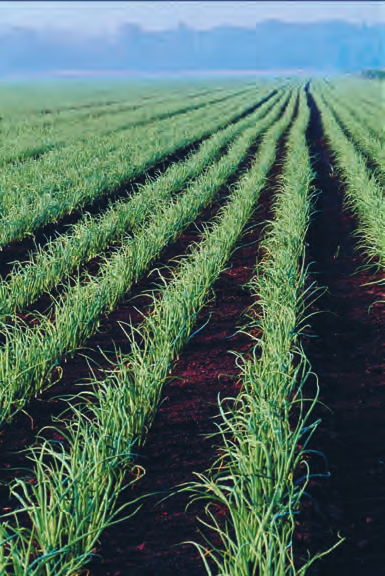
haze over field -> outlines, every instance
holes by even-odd
[[[145,2],[101,3],[3,2],[0,8],[0,74],[7,76],[15,74],[79,71],[95,72],[100,71],[142,73],[157,72],[167,73],[209,71],[288,71],[299,70],[324,73],[348,72],[385,65],[385,20],[378,2]]]

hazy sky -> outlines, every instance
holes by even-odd
[[[378,1],[258,1],[167,1],[134,1],[66,2],[34,1],[0,2],[0,24],[9,24],[40,28],[54,27],[79,29],[85,33],[112,32],[123,22],[135,23],[148,30],[161,30],[173,28],[182,22],[196,29],[206,29],[225,24],[247,27],[252,27],[258,21],[272,18],[300,22],[330,19],[342,19],[354,22],[372,23],[381,21],[385,23],[385,3]]]

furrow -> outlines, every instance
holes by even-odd
[[[368,270],[362,271],[363,261],[352,238],[357,226],[357,220],[346,205],[347,184],[335,177],[332,167],[334,161],[332,149],[326,138],[319,108],[311,90],[308,94],[311,120],[307,136],[316,174],[314,183],[320,192],[308,239],[313,279],[328,289],[312,308],[312,312],[322,312],[313,315],[305,349],[319,382],[321,404],[316,409],[317,416],[323,419],[311,447],[326,458],[327,466],[317,455],[313,459],[313,466],[317,472],[331,475],[312,481],[308,490],[314,500],[302,510],[302,540],[313,550],[322,550],[332,544],[339,535],[347,539],[328,556],[322,559],[316,574],[336,574],[347,573],[356,575],[381,574],[384,558],[383,491],[381,453],[385,439],[383,423],[384,417],[382,408],[385,398],[385,383],[379,360],[383,356],[382,327],[384,307],[380,302],[373,307],[375,300],[384,300],[384,291],[380,284],[366,285],[384,277],[383,273],[372,276]]]

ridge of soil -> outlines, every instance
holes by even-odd
[[[332,171],[333,157],[324,135],[319,111],[307,87],[308,104],[311,111],[311,119],[307,134],[310,151],[314,158],[316,177],[314,183],[320,192],[313,221],[308,234],[308,259],[312,261],[310,281],[316,279],[319,285],[328,288],[310,311],[322,311],[311,318],[311,330],[304,342],[306,354],[319,381],[320,399],[326,406],[318,405],[311,420],[321,417],[322,421],[313,437],[311,448],[322,452],[327,460],[326,469],[319,458],[314,457],[310,463],[311,472],[320,473],[330,472],[330,478],[312,479],[307,490],[315,500],[316,506],[310,500],[302,506],[296,538],[300,562],[304,562],[307,548],[313,553],[325,550],[337,542],[339,532],[346,540],[332,552],[314,564],[309,573],[324,576],[347,574],[356,576],[383,573],[385,554],[383,543],[385,539],[385,391],[384,358],[385,344],[383,340],[385,284],[362,285],[369,282],[385,280],[385,273],[362,269],[364,260],[357,251],[352,236],[356,228],[356,219],[344,205],[343,187]],[[314,379],[312,389],[314,395]]]
[[[66,232],[68,227],[79,222],[85,213],[96,215],[107,208],[112,203],[118,200],[125,199],[138,190],[138,186],[143,185],[150,179],[154,179],[166,171],[168,167],[177,162],[186,160],[189,155],[197,150],[204,141],[210,138],[211,134],[196,140],[188,145],[179,148],[136,176],[129,179],[112,190],[107,190],[100,196],[89,202],[80,208],[76,208],[56,222],[46,224],[21,240],[10,243],[0,251],[0,277],[5,278],[12,268],[14,262],[28,260],[30,253],[34,251],[37,246],[43,247],[58,235]],[[225,129],[251,114],[276,94],[278,90],[273,90],[265,97],[223,125],[220,129]]]

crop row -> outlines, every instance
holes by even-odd
[[[160,95],[173,89],[170,83],[164,84],[142,83],[120,82],[102,86],[95,82],[82,84],[65,81],[57,83],[29,83],[28,90],[15,90],[15,85],[3,83],[0,90],[1,104],[1,112],[5,128],[13,124],[17,127],[21,125],[27,126],[31,123],[40,120],[49,122],[56,117],[73,113],[111,106],[139,98],[144,94],[149,96]],[[196,89],[203,88],[203,86],[195,84]]]
[[[298,571],[294,565],[292,540],[295,527],[295,517],[310,474],[305,463],[306,447],[317,423],[308,423],[316,398],[307,408],[303,400],[302,390],[310,371],[309,364],[302,350],[299,337],[305,321],[306,303],[313,290],[305,287],[306,273],[305,262],[305,239],[312,209],[313,194],[310,190],[312,173],[305,132],[310,117],[305,95],[302,90],[299,113],[288,137],[281,189],[273,206],[274,219],[270,224],[261,245],[260,261],[250,286],[255,297],[255,304],[250,314],[250,323],[246,328],[256,343],[248,357],[238,355],[238,365],[242,374],[242,389],[237,397],[220,401],[220,415],[219,434],[223,442],[219,459],[207,474],[197,474],[197,481],[186,486],[194,497],[207,499],[209,520],[203,522],[222,537],[221,550],[211,546],[207,549],[198,546],[208,573],[212,574],[207,561],[208,555],[213,558],[220,575],[272,574],[276,575],[303,574],[319,555],[311,559]],[[227,525],[222,526],[209,507],[218,503],[227,510]]]
[[[112,124],[112,130],[108,131],[108,124],[105,133],[96,130],[97,123],[92,126],[96,129],[91,131],[82,138],[74,139],[66,144],[62,149],[52,150],[35,161],[33,158],[23,163],[23,170],[27,171],[30,179],[38,176],[39,171],[43,173],[45,180],[49,172],[60,166],[64,171],[73,161],[80,165],[84,158],[91,161],[94,156],[97,160],[118,149],[120,145],[127,143],[127,139],[132,135],[137,136],[143,135],[144,128],[140,125],[136,127],[128,123],[127,127],[124,126],[124,120],[127,116],[122,114],[116,126]],[[180,114],[176,108],[177,119],[172,116],[173,111],[172,107],[164,117],[158,119],[156,114],[153,122],[145,128],[152,130],[172,125],[177,121],[190,120],[191,115],[199,117],[207,115],[207,111],[211,109],[204,105],[194,111],[194,105],[190,103],[186,110],[186,103],[179,102]],[[20,166],[16,164],[5,167],[3,181],[4,189],[0,190],[2,195],[9,192],[6,187],[8,178],[18,186],[18,176],[22,177]],[[229,97],[230,103],[221,99],[212,107],[213,111],[217,108],[226,109],[227,105],[234,105],[234,103],[245,102],[245,94]],[[140,121],[140,114],[136,113],[133,118],[137,117]],[[249,90],[249,97],[253,98],[253,94]]]
[[[261,107],[258,111],[218,132],[202,143],[198,151],[194,153],[183,162],[172,164],[163,175],[143,186],[141,190],[126,201],[118,201],[101,215],[85,217],[67,233],[62,235],[48,243],[44,249],[40,248],[34,253],[30,261],[16,267],[5,281],[0,282],[0,318],[30,304],[44,292],[50,290],[66,275],[70,274],[83,263],[98,255],[112,243],[117,241],[129,231],[135,232],[135,227],[146,220],[157,205],[169,200],[176,191],[180,189],[193,179],[218,156],[220,150],[245,129],[260,121],[265,126],[270,116],[274,121],[275,113],[274,108],[282,97],[277,96]]]
[[[117,110],[106,110],[107,118],[101,112],[97,115],[93,114],[88,120],[75,118],[69,118],[67,122],[59,126],[60,131],[55,123],[50,127],[50,131],[46,128],[42,131],[29,133],[24,130],[22,136],[18,135],[14,138],[8,137],[1,149],[0,166],[10,162],[18,163],[28,158],[35,158],[51,150],[61,149],[66,146],[70,146],[74,142],[86,142],[90,135],[104,136],[113,134],[118,130],[124,130],[136,126],[140,126],[181,114],[230,99],[241,93],[246,97],[252,93],[250,89],[239,90],[213,97],[206,94],[201,97],[190,96],[187,100],[179,98],[174,102],[168,98],[149,103],[143,103],[143,107],[135,106],[120,106]]]
[[[317,89],[317,91],[320,97],[326,105],[330,108],[335,118],[342,128],[357,146],[359,150],[377,164],[377,171],[383,181],[385,181],[385,150],[384,146],[380,140],[376,138],[365,129],[363,119],[351,112],[347,107],[345,101],[340,102],[333,94],[326,96],[319,83]]]
[[[233,100],[231,104],[227,102],[214,105],[203,111],[199,110],[181,115],[172,121],[163,120],[146,127],[138,128],[116,134],[110,138],[90,138],[89,143],[66,148],[66,154],[63,150],[50,152],[38,161],[26,161],[21,169],[16,166],[3,171],[0,176],[1,189],[0,208],[2,212],[0,239],[0,246],[4,246],[10,242],[21,238],[46,223],[56,221],[76,208],[81,207],[112,190],[118,188],[139,174],[144,172],[177,150],[207,136],[212,132],[238,118],[247,108],[243,98],[239,97]]]
[[[160,103],[165,101],[167,97],[171,99],[185,97],[203,96],[205,94],[220,92],[221,87],[213,87],[213,90],[199,89],[191,91],[190,87],[186,87],[186,91],[173,92],[169,87],[164,91],[159,86],[155,93],[138,86],[138,90],[130,90],[123,94],[117,99],[116,93],[114,101],[110,99],[104,101],[98,99],[84,103],[73,102],[72,106],[60,105],[60,100],[55,102],[55,106],[47,107],[30,112],[25,116],[14,112],[5,105],[2,110],[3,116],[1,128],[1,139],[6,138],[10,136],[32,131],[42,132],[47,129],[58,128],[62,124],[87,121],[93,117],[102,116],[111,113],[128,110],[154,103]]]
[[[383,142],[385,135],[383,123],[383,110],[381,109],[383,100],[381,93],[381,89],[377,88],[378,92],[376,97],[371,100],[367,101],[368,93],[367,82],[357,81],[351,83],[346,81],[342,83],[335,81],[329,86],[328,97],[332,99],[336,98],[343,101],[345,106],[353,113],[358,121],[361,122],[361,126],[364,131],[369,131],[374,138]]]
[[[365,251],[370,261],[375,262],[379,267],[385,268],[385,197],[382,189],[371,172],[367,168],[365,160],[345,135],[329,110],[319,96],[317,90],[312,90],[312,94],[320,110],[323,127],[341,177],[345,184],[346,196],[353,212],[357,215],[358,224],[357,233],[360,238],[359,246]]]
[[[109,110],[113,111],[122,106],[130,105],[135,106],[167,98],[187,98],[191,96],[201,96],[229,91],[252,85],[244,82],[218,85],[217,81],[210,86],[206,84],[192,83],[183,85],[179,83],[173,84],[169,82],[163,84],[151,83],[123,83],[112,88],[113,92],[110,96],[98,94],[94,86],[87,89],[84,100],[73,90],[74,86],[69,85],[50,101],[50,91],[52,93],[52,88],[40,93],[38,99],[34,101],[33,91],[15,96],[15,90],[12,91],[12,103],[4,95],[4,86],[2,86],[2,112],[3,116],[0,134],[7,133],[7,129],[22,132],[23,128],[27,130],[56,124],[65,123],[73,118],[77,118],[81,121],[86,120],[92,116],[103,115]]]
[[[2,525],[3,551],[2,563],[5,574],[23,573],[27,570],[30,575],[47,575],[63,576],[79,570],[89,559],[96,541],[104,527],[114,520],[117,497],[122,488],[124,468],[132,468],[132,450],[134,443],[143,440],[145,431],[151,422],[160,398],[161,390],[171,365],[190,335],[198,313],[207,300],[211,287],[221,271],[253,210],[269,169],[274,161],[277,138],[287,126],[293,113],[293,100],[281,118],[263,137],[256,159],[248,173],[242,177],[231,197],[201,241],[181,263],[178,273],[153,302],[153,310],[139,329],[143,343],[139,347],[133,334],[127,334],[131,341],[131,352],[129,356],[118,356],[117,363],[104,382],[95,382],[93,402],[83,407],[73,407],[73,418],[66,431],[66,446],[47,441],[30,451],[35,466],[36,484],[16,479],[12,490],[22,504],[19,513],[28,513],[33,528],[23,528],[17,521],[18,512],[13,515],[13,526],[7,523]],[[198,189],[200,194],[205,194],[202,184]],[[220,179],[224,168],[214,176]],[[147,250],[152,243],[149,235]]]

